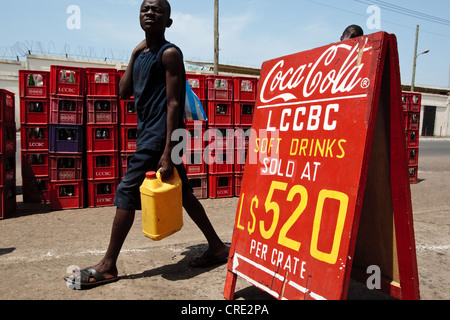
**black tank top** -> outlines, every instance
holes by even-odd
[[[133,69],[133,83],[135,102],[137,113],[137,123],[139,136],[137,142],[137,149],[143,148],[163,152],[166,140],[167,113],[166,74],[162,61],[163,52],[167,49],[173,47],[178,50],[183,58],[181,50],[173,44],[167,42],[160,47],[152,51],[141,52],[135,61]],[[182,84],[181,89],[180,105],[179,128],[184,128],[184,123],[183,119],[185,100],[186,95],[184,82],[186,77],[183,64]]]

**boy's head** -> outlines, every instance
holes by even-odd
[[[344,31],[341,37],[341,41],[343,41],[365,35],[364,34],[363,30],[360,26],[356,25],[349,25]]]
[[[166,0],[144,0],[141,5],[140,12],[140,23],[143,30],[147,33],[160,32],[164,33],[166,28],[168,28],[172,25],[171,12],[171,8],[170,3]]]

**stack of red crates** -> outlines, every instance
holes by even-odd
[[[15,99],[14,94],[6,90],[0,89],[0,219],[10,217],[16,210],[16,169],[15,159],[16,145],[15,122]]]
[[[240,189],[248,148],[249,137],[252,124],[256,100],[257,85],[258,79],[254,77],[238,77],[211,75],[187,74],[187,79],[191,87],[201,101],[208,116],[208,122],[196,121],[186,121],[186,128],[188,133],[187,148],[183,158],[191,184],[194,188],[194,192],[198,198],[218,198],[231,197],[240,194]]]
[[[406,135],[407,153],[408,159],[409,177],[411,183],[418,183],[418,169],[419,147],[419,132],[420,122],[421,100],[421,94],[417,93],[409,92],[403,92],[402,96],[402,100],[404,116],[404,122]]]
[[[99,207],[112,206],[114,201],[115,191],[119,182],[119,127],[118,123],[119,115],[118,85],[119,75],[117,69],[97,68],[85,68],[86,76],[87,123],[86,126],[87,148],[88,198],[89,207]]]
[[[183,156],[183,161],[185,165],[188,177],[191,185],[197,198],[202,199],[208,198],[208,166],[204,158],[204,150],[206,146],[206,142],[204,138],[207,127],[206,122],[202,121],[186,121],[187,143],[185,152]],[[207,114],[206,80],[206,76],[198,74],[188,74],[186,79],[194,92],[200,100]]]
[[[253,115],[255,111],[257,87],[258,79],[247,77],[234,77],[234,100],[235,104],[234,111],[234,120],[236,136],[235,159],[235,187],[234,185],[235,196],[239,196],[242,179],[249,146],[249,138],[253,120]]]
[[[63,66],[51,66],[50,77],[50,101],[48,135],[49,164],[50,190],[50,207],[54,210],[84,208],[84,203],[83,156],[84,145],[85,83],[85,76],[83,68]]]
[[[209,175],[208,179],[209,198],[221,198],[234,196],[234,160],[235,156],[234,137],[234,81],[233,77],[215,75],[206,77],[207,98],[208,112],[208,128],[207,132],[210,149],[205,156],[207,158]]]
[[[120,170],[119,174],[121,179],[123,178],[128,169],[128,164],[136,149],[136,144],[138,136],[137,125],[137,114],[133,96],[128,99],[123,99],[119,97],[120,121]],[[125,71],[123,70],[118,70],[120,80],[121,79]]]
[[[50,90],[50,72],[33,70],[19,70],[20,109],[21,135],[22,188],[24,203],[50,203],[49,150],[48,140],[49,136]]]

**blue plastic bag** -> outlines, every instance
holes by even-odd
[[[204,109],[200,101],[200,100],[195,93],[194,93],[187,80],[186,81],[186,96],[185,107],[184,118],[187,120],[196,120],[207,121],[207,117],[205,113]]]

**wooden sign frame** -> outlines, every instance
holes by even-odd
[[[401,86],[396,36],[381,32],[374,34],[269,61],[263,64],[248,156],[237,210],[224,293],[225,299],[233,299],[238,276],[279,299],[346,299],[351,276],[364,283],[370,275],[366,272],[370,266],[377,266],[381,272],[381,290],[398,299],[420,299],[410,189],[407,168],[407,158],[401,99]],[[286,123],[287,116],[313,114],[313,108],[320,103],[328,104],[322,129],[314,130],[315,123],[308,119],[308,130],[298,122]],[[305,157],[309,154],[311,161],[304,167],[301,158],[288,157],[301,148]],[[321,95],[309,92],[305,100],[305,92],[320,85]],[[317,139],[315,149],[306,147],[306,141]],[[313,162],[318,149],[322,154],[322,162]],[[324,156],[334,145],[334,159]],[[324,70],[313,70],[321,58]],[[303,101],[295,100],[303,86]],[[323,150],[317,146],[320,137],[324,139]],[[332,140],[334,134],[344,136],[342,140]],[[265,158],[261,160],[265,140]],[[311,70],[308,78],[301,73]],[[274,171],[267,166],[275,162]],[[293,132],[294,125],[301,131]],[[340,158],[335,153],[341,149]],[[339,56],[343,50],[347,56]]]

